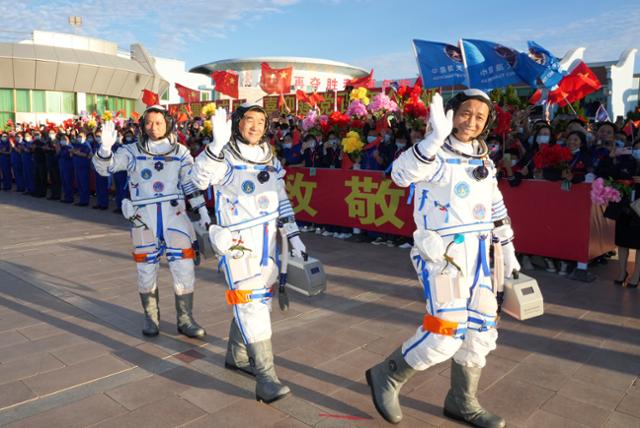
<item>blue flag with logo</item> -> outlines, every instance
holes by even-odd
[[[541,85],[547,88],[552,88],[556,86],[565,75],[560,70],[559,59],[554,56],[547,50],[538,44],[532,41],[528,41],[528,54],[520,53],[521,58],[515,71],[520,75],[522,79],[532,86],[536,86]]]
[[[488,41],[467,39],[462,39],[462,45],[464,52],[463,56],[469,77],[469,87],[485,90],[488,90],[515,84],[519,84],[523,82],[519,75],[515,71],[519,58],[518,52],[512,49],[496,43]]]
[[[459,85],[464,83],[466,78],[461,50],[456,46],[444,43],[420,40],[413,39],[413,42],[416,59],[423,83],[423,87],[428,88]]]

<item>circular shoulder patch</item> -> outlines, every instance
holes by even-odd
[[[486,209],[484,205],[480,204],[476,204],[473,209],[473,213],[472,213],[475,219],[480,220],[484,219],[486,213]]]
[[[164,189],[164,184],[160,181],[155,181],[153,184],[153,188],[154,192],[159,193],[161,193]]]
[[[247,180],[242,183],[241,188],[244,193],[249,194],[253,193],[255,189],[255,183],[249,180]]]
[[[150,179],[152,175],[152,171],[150,169],[146,168],[141,171],[141,177],[146,180]]]
[[[465,198],[469,195],[470,191],[470,188],[468,183],[463,181],[458,183],[454,186],[454,191],[457,196],[461,198]]]

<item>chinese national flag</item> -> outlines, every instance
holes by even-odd
[[[293,67],[289,67],[278,69],[271,68],[266,62],[261,63],[262,72],[260,82],[260,86],[262,90],[269,94],[276,93],[281,94],[290,92],[292,73]]]
[[[220,93],[228,96],[237,100],[238,96],[238,76],[233,73],[225,71],[214,71],[211,76],[215,82],[215,90]]]
[[[528,101],[530,105],[536,105],[542,98],[542,90],[540,89],[536,89],[536,90],[532,95]]]
[[[299,89],[297,90],[296,91],[296,100],[299,102],[309,103],[309,98],[307,94],[303,91]]]
[[[200,102],[200,93],[199,91],[188,88],[177,83],[175,83],[175,88],[177,89],[178,93],[185,103]]]
[[[373,69],[371,69],[370,73],[364,77],[356,78],[347,81],[345,85],[346,86],[350,86],[354,88],[364,87],[367,88],[371,87],[374,85],[373,76]]]
[[[559,82],[558,88],[550,92],[549,97],[549,102],[557,104],[561,107],[579,100],[596,91],[601,89],[602,85],[594,73],[582,60],[572,71]]]
[[[148,107],[150,106],[159,104],[159,98],[158,94],[155,93],[146,89],[142,89],[142,102]]]
[[[324,97],[323,97],[319,94],[316,91],[309,96],[308,97],[308,103],[313,107],[317,105],[318,103],[323,102],[324,102]]]

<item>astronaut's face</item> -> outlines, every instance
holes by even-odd
[[[151,140],[159,140],[163,138],[166,133],[166,122],[163,114],[159,112],[155,112],[151,111],[153,112],[148,112],[145,116],[145,131]]]
[[[459,140],[463,142],[471,142],[481,134],[488,119],[489,113],[489,106],[484,102],[474,99],[469,99],[461,104],[454,116],[453,121],[453,126],[456,130],[453,135]]]
[[[239,131],[244,140],[251,145],[255,145],[259,143],[264,134],[266,123],[265,115],[259,111],[247,111],[239,122]]]

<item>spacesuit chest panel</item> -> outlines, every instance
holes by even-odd
[[[180,187],[180,170],[181,164],[179,155],[175,154],[171,154],[166,156],[153,156],[141,152],[136,148],[132,150],[136,157],[135,167],[133,171],[129,171],[129,185],[132,200],[143,199],[171,195],[182,195],[182,190]]]
[[[414,207],[414,219],[418,228],[423,228],[438,231],[452,229],[458,226],[487,223],[491,223],[491,211],[494,186],[495,168],[490,162],[484,162],[490,174],[480,181],[473,177],[473,170],[483,164],[483,160],[468,159],[455,154],[441,152],[441,156],[444,162],[444,174],[438,182],[432,183],[425,181],[416,184]]]
[[[278,211],[277,170],[273,165],[255,165],[232,159],[230,163],[233,169],[230,180],[222,185],[216,186],[216,208],[222,225],[228,225],[270,214]]]

